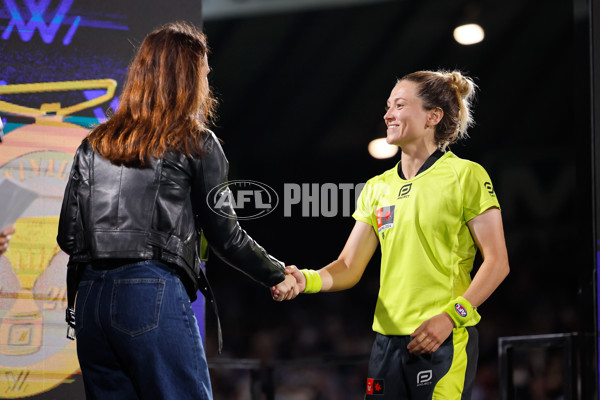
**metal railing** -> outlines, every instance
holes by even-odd
[[[556,334],[504,337],[499,338],[498,343],[500,374],[500,388],[503,400],[515,400],[515,387],[513,374],[514,366],[514,354],[515,350],[530,350],[544,348],[561,350],[562,354],[561,358],[563,377],[563,394],[565,400],[573,400],[578,399],[579,376],[578,373],[578,361],[576,349],[578,335],[575,333],[562,333]]]

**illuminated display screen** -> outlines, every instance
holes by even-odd
[[[147,33],[164,22],[183,19],[198,24],[201,20],[200,1],[191,3],[140,1],[110,1],[94,2],[78,0],[0,0],[0,114],[4,127],[4,136],[0,148],[0,179],[13,179],[37,192],[38,197],[17,221],[9,249],[0,259],[0,398],[42,397],[48,390],[51,397],[67,400],[84,398],[80,386],[67,384],[80,379],[74,341],[67,340],[64,318],[66,303],[66,269],[67,257],[56,245],[57,224],[62,197],[76,148],[92,126],[106,119],[107,114],[118,107],[118,96],[122,87],[127,67],[136,47]],[[195,302],[198,312],[203,312],[203,303]]]

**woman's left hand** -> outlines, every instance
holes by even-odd
[[[435,352],[448,337],[451,334],[454,327],[454,323],[448,314],[444,312],[425,321],[410,335],[414,339],[408,344],[407,348],[410,353],[418,355],[423,354],[427,354]]]

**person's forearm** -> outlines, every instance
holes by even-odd
[[[348,289],[354,286],[360,279],[363,271],[354,271],[345,263],[343,259],[339,259],[334,261],[325,267],[318,271],[322,281],[322,285],[321,292],[333,292]]]
[[[473,307],[478,307],[492,294],[509,273],[509,267],[508,260],[503,257],[496,259],[487,259],[483,262],[469,287],[462,296],[471,303]]]

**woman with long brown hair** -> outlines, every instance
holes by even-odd
[[[284,264],[269,255],[241,229],[236,219],[221,215],[235,215],[233,209],[212,211],[219,194],[208,197],[208,192],[217,187],[227,196],[226,186],[228,163],[217,138],[207,127],[214,112],[215,102],[211,95],[207,78],[209,72],[206,37],[189,23],[171,23],[146,36],[130,67],[119,108],[110,119],[93,130],[77,150],[65,193],[59,223],[58,244],[70,257],[68,273],[69,301],[71,307],[76,290],[78,296],[73,314],[67,314],[75,333],[87,399],[213,399],[206,359],[196,320],[191,307],[198,289],[213,302],[208,284],[200,267],[198,244],[201,229],[213,251],[228,263],[267,287],[277,287],[282,294],[278,300],[294,297],[298,292],[295,280],[284,273]]]

